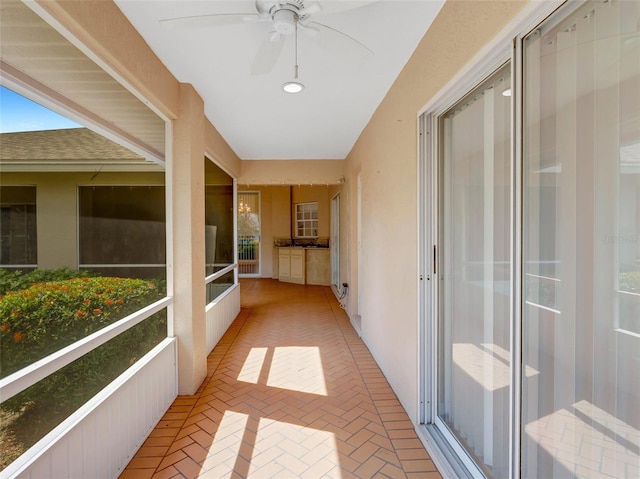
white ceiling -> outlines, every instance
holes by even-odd
[[[363,1],[321,0],[322,12],[312,14],[312,20],[338,30],[356,39],[374,52],[373,56],[353,55],[350,41],[335,49],[323,31],[314,38],[301,32],[298,37],[299,78],[307,86],[301,94],[286,94],[280,85],[294,76],[294,36],[287,37],[280,58],[269,74],[251,75],[252,62],[264,38],[273,27],[270,21],[223,26],[176,27],[168,28],[159,22],[164,19],[225,13],[256,13],[255,1],[187,0],[115,0],[119,7],[162,61],[179,81],[192,84],[204,99],[206,115],[241,159],[344,159],[442,6],[445,0],[399,0]]]

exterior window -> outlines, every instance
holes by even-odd
[[[79,187],[79,202],[80,206],[79,233],[80,267],[108,275],[140,278],[159,277],[164,278],[166,250],[165,233],[165,206],[163,186],[99,186],[95,187]]]
[[[31,269],[37,267],[36,203],[36,186],[3,186],[0,190],[0,267],[7,268]]]
[[[312,203],[300,203],[295,205],[296,219],[296,237],[303,238],[313,238],[318,236],[318,205],[317,201]]]

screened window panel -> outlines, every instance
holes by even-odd
[[[233,179],[213,162],[205,157],[205,248],[206,276],[210,275],[234,263],[234,229],[233,206],[234,199],[233,188]]]

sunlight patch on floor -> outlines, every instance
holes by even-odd
[[[265,418],[261,418],[259,424],[255,446],[248,477],[256,479],[266,477],[298,478],[313,477],[332,477],[337,479],[341,477],[339,469],[340,465],[336,442],[334,434],[330,432]]]
[[[273,358],[268,378],[267,385],[305,393],[309,393],[326,396],[327,392],[320,352],[318,347],[276,347],[274,351]]]
[[[225,411],[208,452],[210,452],[202,465],[202,471],[206,471],[206,475],[201,474],[201,477],[216,477],[222,479],[229,479],[233,475],[236,462],[242,443],[249,416],[241,413],[228,410]]]
[[[268,348],[264,347],[255,348],[254,346],[250,351],[238,376],[238,380],[254,384],[257,384],[259,379],[260,375]]]
[[[459,367],[474,381],[487,391],[495,391],[500,389],[509,387],[511,378],[509,364],[510,358],[509,351],[494,344],[490,343],[485,343],[480,346],[469,343],[454,343],[452,350],[453,362]],[[539,371],[529,366],[525,366],[525,376],[530,377],[539,374]]]
[[[640,472],[640,433],[638,429],[585,400],[581,400],[566,408],[563,408],[529,423],[525,427],[526,434],[530,441],[525,447],[531,464],[525,459],[524,464],[530,470],[536,470],[535,458],[539,455],[536,451],[537,447],[542,448],[557,462],[577,477],[592,478],[608,478],[637,477]]]

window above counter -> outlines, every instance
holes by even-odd
[[[318,202],[311,202],[309,203],[298,203],[295,205],[296,223],[296,227],[295,234],[297,238],[316,238],[318,235]]]

